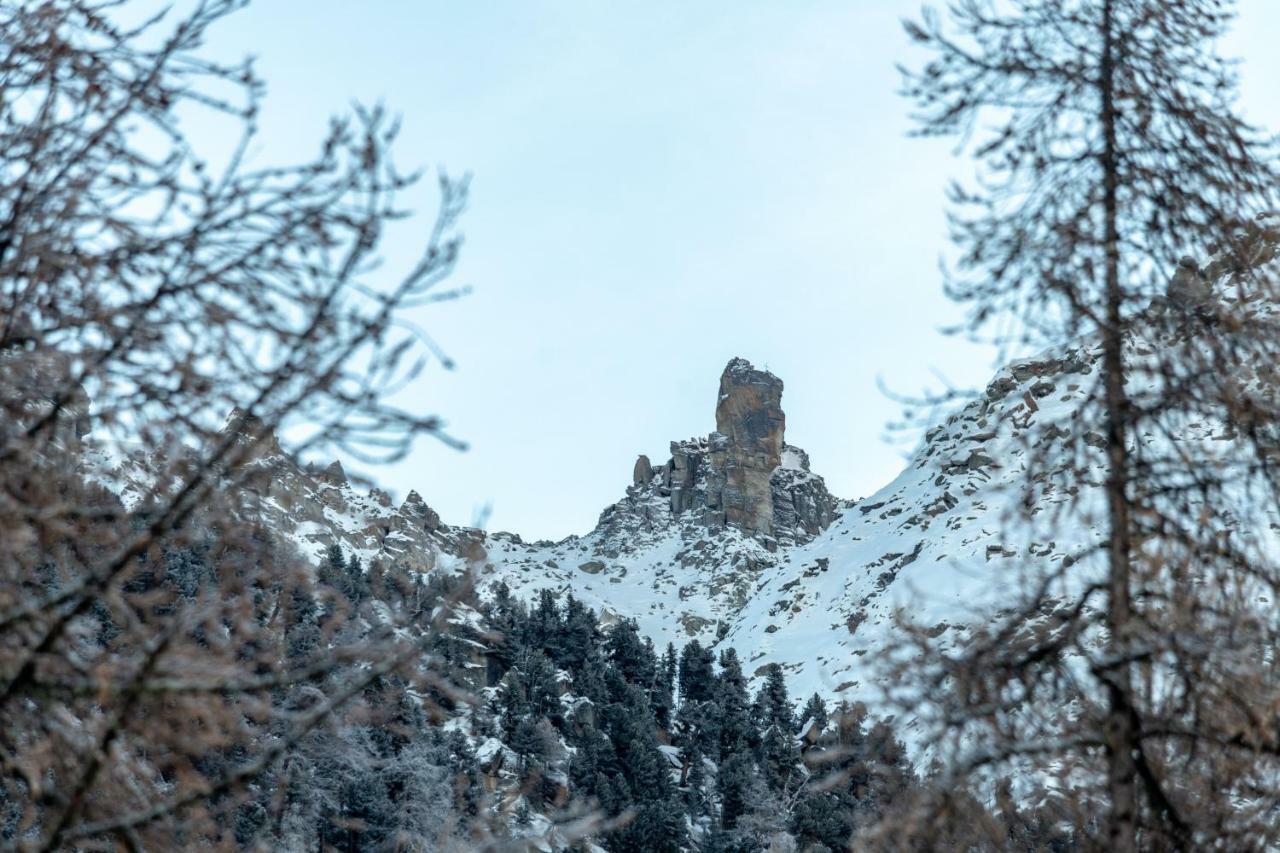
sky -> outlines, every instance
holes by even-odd
[[[463,257],[453,283],[473,289],[464,299],[427,308],[414,316],[457,365],[452,371],[433,365],[400,400],[417,412],[442,415],[466,452],[425,440],[400,464],[367,472],[399,498],[414,488],[451,524],[476,522],[537,540],[591,530],[601,510],[622,496],[638,453],[659,464],[669,459],[669,442],[711,432],[719,373],[737,355],[783,378],[788,442],[804,448],[835,494],[862,497],[888,483],[902,467],[904,446],[884,439],[900,408],[882,389],[911,393],[948,383],[980,388],[995,369],[993,350],[941,333],[962,315],[942,294],[938,260],[947,249],[943,193],[948,180],[970,174],[950,142],[913,140],[896,64],[913,60],[900,21],[920,8],[916,0],[625,2],[510,0],[464,3],[423,0],[259,0],[217,27],[208,48],[222,58],[253,54],[269,89],[254,161],[301,160],[313,154],[330,117],[356,102],[382,102],[403,119],[397,163],[473,175]],[[1243,58],[1243,106],[1249,118],[1279,131],[1280,2],[1243,0],[1239,24],[1223,51]],[[404,200],[419,216],[392,233],[387,252],[388,275],[412,262],[430,226],[434,200],[430,181]]]

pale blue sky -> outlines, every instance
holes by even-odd
[[[854,498],[877,490],[901,468],[901,450],[883,442],[884,424],[899,412],[878,390],[877,378],[902,391],[932,385],[934,368],[960,384],[985,384],[994,354],[937,332],[960,315],[942,296],[936,260],[945,249],[943,191],[947,178],[967,173],[945,143],[911,140],[894,64],[910,57],[898,20],[918,10],[915,0],[645,2],[506,0],[460,3],[393,0],[261,0],[217,29],[211,47],[222,56],[253,53],[270,87],[258,156],[263,161],[311,154],[329,116],[354,100],[383,100],[404,119],[398,162],[475,173],[459,280],[476,288],[469,298],[425,311],[418,319],[457,362],[457,371],[429,370],[412,393],[414,407],[441,414],[472,448],[463,454],[424,442],[405,463],[372,473],[398,495],[414,487],[451,523],[466,523],[491,503],[489,526],[543,539],[589,530],[600,510],[623,494],[637,452],[665,462],[669,441],[711,431],[718,374],[729,358],[741,354],[784,378],[789,442],[805,447],[835,493]],[[1279,130],[1280,0],[1246,0],[1228,52],[1243,56],[1246,106],[1252,118]],[[391,267],[416,250],[415,235],[404,228],[393,237]],[[425,188],[414,200],[427,227],[432,198]]]

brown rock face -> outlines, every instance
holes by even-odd
[[[785,418],[781,405],[783,382],[771,373],[755,369],[748,361],[737,357],[728,363],[721,377],[716,409],[716,431],[707,436],[670,443],[671,459],[655,470],[643,456],[638,462],[627,500],[606,510],[601,521],[621,531],[649,529],[655,521],[648,497],[664,498],[671,516],[715,530],[728,526],[745,531],[774,544],[808,541],[832,523],[840,503],[828,492],[822,478],[811,472],[805,451],[784,444]]]
[[[671,442],[672,458],[668,464],[665,483],[670,490],[670,504],[672,512],[677,515],[695,507],[698,481],[703,453],[702,445],[696,442]]]
[[[652,480],[654,474],[652,466],[648,457],[642,454],[638,458],[633,469],[633,485],[643,485]]]
[[[782,381],[770,373],[757,370],[744,359],[736,358],[729,363],[722,375],[716,411],[717,433],[726,440],[712,439],[711,467],[724,478],[720,499],[726,523],[757,533],[772,534],[774,517],[771,476],[781,463],[786,416],[781,409]]]

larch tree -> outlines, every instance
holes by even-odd
[[[265,88],[249,63],[225,65],[207,60],[202,44],[210,27],[245,4],[239,0],[200,0],[131,26],[119,0],[0,1],[0,532],[0,748],[3,845],[33,849],[173,849],[229,846],[225,817],[249,785],[335,710],[398,671],[423,691],[432,685],[423,647],[388,625],[349,644],[319,633],[308,566],[275,544],[250,511],[266,456],[340,451],[369,463],[400,458],[418,435],[444,436],[436,416],[394,406],[391,396],[437,354],[406,312],[455,293],[444,285],[457,259],[466,183],[441,178],[439,215],[425,230],[421,259],[399,274],[377,263],[388,225],[406,215],[401,200],[416,182],[390,159],[396,123],[378,108],[334,120],[309,162],[259,165],[251,155]],[[239,139],[223,157],[185,132],[197,113]],[[327,688],[297,707],[283,708],[272,696],[322,682]]]
[[[928,58],[904,73],[920,136],[959,136],[976,161],[976,179],[952,187],[950,224],[959,255],[949,271],[948,294],[967,307],[966,331],[1012,352],[1077,353],[1087,364],[1084,398],[1068,423],[1042,419],[1025,437],[1026,475],[1017,507],[1003,523],[1083,542],[1069,560],[1024,558],[1021,587],[1008,589],[995,621],[971,625],[966,641],[944,651],[921,625],[907,645],[916,659],[899,674],[916,688],[900,695],[928,698],[921,710],[948,764],[925,808],[960,820],[949,795],[1002,774],[1014,774],[1024,795],[1038,779],[1057,791],[1082,844],[1117,851],[1224,845],[1223,849],[1257,849],[1280,838],[1274,807],[1280,760],[1280,688],[1274,672],[1280,575],[1277,546],[1277,337],[1275,280],[1277,175],[1271,143],[1237,114],[1235,66],[1215,54],[1215,42],[1233,22],[1233,3],[1212,0],[955,0],[944,13],[929,9],[906,29]]]

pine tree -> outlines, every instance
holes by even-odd
[[[724,722],[723,716],[718,705],[713,700],[698,702],[684,702],[679,707],[676,716],[677,720],[678,742],[682,749],[694,751],[706,756],[714,762],[721,758],[721,729]]]
[[[717,787],[721,803],[721,828],[728,830],[735,828],[739,820],[750,811],[751,804],[750,793],[753,787],[756,768],[749,752],[737,752],[728,756],[721,762],[717,776]]]
[[[678,656],[673,643],[669,642],[664,653],[661,664],[661,677],[668,693],[675,698],[677,688]]]
[[[714,682],[714,658],[711,652],[707,650],[695,639],[683,648],[680,655],[678,671],[679,690],[681,703],[706,701],[711,700]]]
[[[756,723],[761,733],[758,750],[759,762],[764,779],[771,790],[781,792],[791,785],[797,773],[800,755],[796,738],[794,717],[786,687],[784,674],[778,664],[770,664],[766,670],[765,681],[758,694],[755,704],[757,719]]]
[[[327,547],[325,557],[318,570],[317,575],[320,581],[339,591],[343,591],[345,587],[347,561],[343,554],[341,546],[336,542]]]
[[[715,712],[719,725],[719,739],[718,748],[713,754],[722,759],[741,751],[753,749],[758,741],[759,730],[751,718],[747,679],[743,672],[736,650],[729,648],[722,652],[719,659],[721,670],[715,681]]]
[[[612,835],[611,850],[617,853],[683,853],[686,849],[687,834],[682,811],[665,802],[651,802],[640,805],[629,825]]]
[[[599,629],[595,614],[570,594],[565,601],[563,625],[560,642],[561,654],[555,663],[571,673],[584,666],[599,642]]]
[[[697,742],[692,742],[682,750],[685,766],[683,773],[686,792],[686,803],[689,813],[695,820],[707,814],[707,799],[706,794],[707,776],[704,764],[706,759]]]
[[[555,665],[539,650],[530,650],[524,655],[519,667],[527,699],[526,712],[538,716],[554,716],[560,714],[560,689]]]
[[[659,727],[665,730],[671,728],[673,721],[673,713],[675,706],[668,679],[664,675],[662,666],[660,662],[655,670],[654,681],[649,690],[649,699],[655,715],[655,719]]]
[[[194,598],[201,587],[209,577],[210,571],[204,550],[190,547],[168,549],[164,556],[166,579],[186,599]]]
[[[825,729],[829,720],[829,716],[825,702],[818,693],[814,693],[805,706],[800,717],[799,728],[803,733],[811,727],[818,735]]]
[[[369,580],[364,571],[362,562],[356,553],[352,551],[345,567],[344,591],[351,603],[358,604],[368,598],[370,587]]]
[[[762,721],[767,725],[777,726],[784,731],[791,733],[795,730],[794,710],[791,705],[785,681],[785,676],[780,666],[776,663],[767,665],[765,672],[765,681],[757,697],[756,703]]]
[[[559,606],[554,592],[543,588],[539,592],[537,604],[530,610],[528,626],[529,635],[526,641],[529,645],[538,648],[551,659],[557,661],[564,660],[565,650],[563,646],[562,625]]]
[[[517,633],[521,610],[519,602],[512,597],[509,588],[505,582],[499,581],[491,590],[491,601],[480,605],[495,635],[490,644],[489,654],[498,664],[502,673],[513,664],[515,650],[518,640]],[[426,613],[430,611],[429,597],[420,591],[419,596],[422,601],[422,610]]]
[[[647,645],[640,637],[636,623],[629,619],[623,619],[613,626],[606,639],[605,646],[609,659],[628,683],[642,686],[647,689],[655,683],[657,671],[657,664],[651,644]]]
[[[596,703],[602,703],[608,700],[608,687],[606,675],[606,664],[599,653],[599,649],[593,649],[591,653],[581,667],[571,672],[574,681],[573,685],[575,694],[591,700]]]
[[[285,629],[286,654],[290,661],[303,661],[313,656],[323,643],[318,621],[319,609],[310,591],[301,585],[296,585],[288,593],[288,604]]]
[[[513,739],[516,728],[531,712],[524,683],[517,670],[511,669],[503,678],[498,690],[499,712],[505,740]]]
[[[545,755],[543,735],[534,717],[525,714],[516,724],[511,736],[510,748],[521,758],[521,772],[525,778],[541,769]]]

